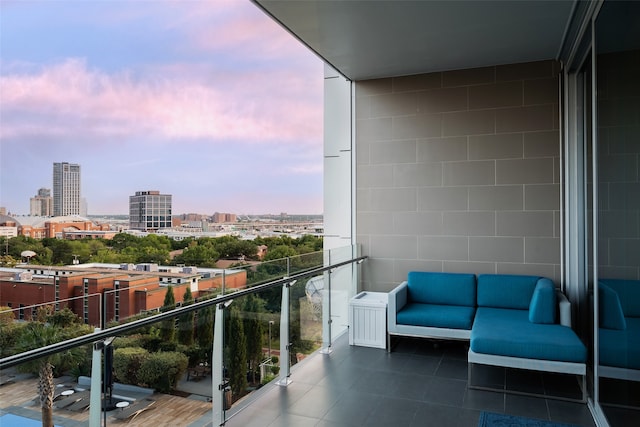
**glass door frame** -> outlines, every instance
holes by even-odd
[[[590,386],[588,404],[597,426],[609,426],[599,401],[598,364],[599,360],[598,313],[598,292],[592,291],[598,280],[598,181],[597,89],[595,23],[604,0],[593,3],[591,9],[585,13],[574,43],[563,70],[563,117],[561,177],[561,188],[562,266],[563,290],[572,302],[574,319],[582,326],[589,314],[590,318],[578,332],[589,345],[588,380]],[[590,193],[588,187],[588,175],[590,171],[592,186]],[[588,160],[588,143],[591,149],[591,162]],[[591,237],[591,249],[587,239]],[[592,208],[589,213],[589,200]],[[590,288],[589,279],[593,282]]]

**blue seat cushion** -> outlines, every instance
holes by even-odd
[[[600,328],[599,333],[600,364],[608,366],[633,369],[640,369],[640,318],[627,318],[627,330],[620,330]]]
[[[439,305],[416,303],[409,303],[398,312],[396,316],[396,323],[406,325],[448,328],[455,329],[463,329],[470,330],[472,326],[475,312],[475,307]]]
[[[430,304],[456,305],[461,306],[475,307],[476,303],[476,278],[474,274],[452,273],[424,272],[415,272],[408,272],[407,286],[408,290],[408,297],[410,301],[419,303]]]
[[[470,346],[473,351],[477,353],[546,360],[585,363],[587,355],[586,348],[571,328],[557,324],[542,324],[529,322],[528,310],[518,310],[480,307],[477,310],[471,335]]]
[[[483,274],[478,276],[477,283],[477,305],[485,307],[518,309],[525,310],[529,308],[530,302],[535,288],[540,277],[536,276],[491,274]]]
[[[616,292],[619,298],[622,309],[625,317],[640,317],[640,280],[608,279],[600,279],[598,284],[604,284],[608,286]]]
[[[626,329],[626,322],[620,300],[618,294],[610,287],[605,284],[601,281],[598,288],[599,304],[599,313],[600,327],[609,329],[624,330]]]
[[[541,278],[538,282],[535,288],[529,307],[529,321],[535,323],[552,324],[556,323],[556,294],[555,287],[552,281],[546,278]]]

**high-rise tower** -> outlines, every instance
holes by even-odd
[[[53,200],[51,196],[51,190],[46,188],[40,188],[36,196],[30,199],[30,216],[53,216]]]
[[[172,195],[162,194],[158,191],[137,191],[134,196],[130,196],[129,207],[129,215],[130,229],[146,231],[156,231],[162,228],[170,228],[172,225]]]
[[[81,209],[81,188],[80,165],[63,162],[53,164],[53,216],[80,215]]]

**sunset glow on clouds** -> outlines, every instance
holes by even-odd
[[[71,137],[82,131],[87,137],[93,134],[118,136],[125,134],[150,134],[162,138],[211,138],[213,142],[229,139],[240,139],[252,142],[268,140],[291,141],[297,142],[309,136],[308,123],[320,114],[320,105],[301,105],[295,89],[304,90],[304,84],[296,84],[296,80],[301,78],[289,72],[271,72],[261,75],[255,72],[249,72],[235,76],[229,81],[221,80],[219,86],[214,83],[176,77],[139,80],[127,73],[107,74],[100,70],[88,68],[85,59],[68,59],[63,62],[51,65],[34,74],[8,75],[0,80],[0,93],[2,93],[3,113],[14,119],[3,124],[0,134],[2,138],[40,135],[52,131],[59,135],[66,133]],[[271,78],[275,82],[287,82],[257,88],[252,86],[252,82],[259,82],[265,78]],[[317,118],[313,131],[322,133]],[[43,118],[37,122],[32,122],[32,114]],[[282,122],[289,122],[290,126],[282,128]],[[52,118],[65,120],[52,122]]]
[[[0,54],[0,205],[15,213],[28,213],[29,199],[42,187],[51,188],[52,162],[65,161],[82,164],[83,196],[87,199],[90,214],[127,213],[129,195],[141,190],[155,189],[174,195],[174,213],[228,211],[240,213],[322,213],[322,62],[247,0],[182,2],[113,0],[102,2],[2,2],[2,48]]]

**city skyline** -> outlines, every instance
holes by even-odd
[[[53,162],[76,163],[82,165],[82,196],[87,202],[89,215],[128,213],[128,197],[136,191],[154,189],[174,196],[174,212],[236,212],[242,214],[279,213],[322,214],[322,107],[323,63],[248,1],[152,2],[113,2],[0,2],[2,42],[0,53],[0,205],[15,214],[28,214],[30,200],[39,188],[52,188],[51,169]]]

